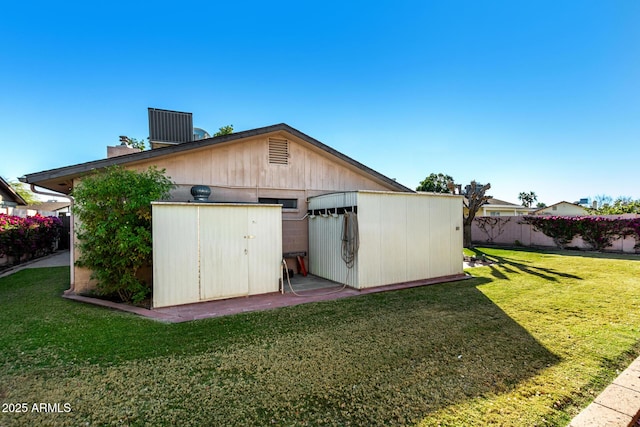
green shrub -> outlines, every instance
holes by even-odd
[[[83,178],[79,185],[74,188],[73,192],[76,202],[74,210],[80,221],[77,233],[81,252],[76,264],[88,268],[92,271],[91,277],[97,281],[96,290],[101,295],[117,294],[123,301],[140,302],[150,294],[150,283],[146,283],[138,276],[142,268],[150,266],[152,261],[152,244],[151,201],[169,198],[169,191],[173,185],[163,170],[159,171],[154,166],[143,172],[137,172],[113,166]]]

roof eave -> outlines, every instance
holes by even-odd
[[[394,189],[404,192],[415,192],[415,191],[347,156],[311,137],[284,123],[195,141],[109,158],[97,160],[25,175],[20,181],[67,194],[70,190],[70,182],[74,178],[88,174],[95,170],[115,165],[129,164],[147,160],[158,157],[234,141],[245,138],[281,131],[285,131],[296,137],[329,153],[373,177]],[[56,185],[65,187],[64,189],[56,188]]]

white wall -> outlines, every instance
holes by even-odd
[[[153,266],[154,270],[153,307],[160,307],[278,291],[282,256],[282,230],[281,207],[276,205],[218,204],[156,202],[152,204],[153,214]]]
[[[361,191],[313,197],[309,202],[310,210],[323,209],[356,205],[360,242],[356,263],[349,275],[348,285],[358,288],[365,288],[462,274],[462,197],[446,195]],[[341,238],[343,215],[338,218],[327,218],[317,217],[310,220],[310,273],[343,283],[347,275],[347,269],[340,256]]]

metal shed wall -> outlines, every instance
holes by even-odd
[[[358,287],[358,261],[357,256],[355,264],[351,269],[347,268],[342,258],[342,243],[341,239],[344,215],[340,215],[337,217],[330,215],[316,215],[315,218],[309,218],[309,272],[315,275],[356,288]]]
[[[309,199],[309,210],[324,209],[347,206],[357,206],[357,212],[360,246],[348,285],[357,288],[364,288],[462,274],[462,198],[458,196],[385,192],[360,191],[319,196]],[[310,273],[343,283],[348,271],[340,256],[342,214],[338,218],[317,216],[309,221],[310,243]]]
[[[153,307],[160,307],[279,291],[282,253],[282,226],[281,205],[213,204],[158,202],[152,204],[153,232]]]

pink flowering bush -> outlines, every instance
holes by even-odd
[[[582,237],[583,241],[589,245],[591,249],[601,251],[612,245],[613,241],[624,236],[628,220],[622,219],[607,218],[601,217],[580,217],[577,222],[578,233]]]
[[[56,241],[59,237],[59,234],[62,227],[62,223],[60,219],[56,217],[44,217],[38,214],[34,216],[23,218],[22,217],[0,214],[0,256],[5,256],[12,257],[15,264],[19,263],[25,255],[31,258],[44,255],[52,252]]]
[[[574,217],[548,216],[526,216],[520,223],[531,224],[537,230],[552,238],[560,248],[564,248],[575,236],[579,236],[591,249],[601,251],[611,246],[614,240],[630,235],[634,236],[636,243],[635,247],[640,249],[640,218],[629,219],[619,218],[609,218],[596,216]]]
[[[631,219],[627,219],[627,229],[628,235],[633,235],[635,238],[636,242],[635,247],[636,249],[640,249],[640,218],[635,218]]]
[[[577,217],[543,216],[525,216],[521,222],[523,223],[532,225],[535,230],[541,232],[549,237],[551,237],[556,245],[561,248],[565,248],[573,239],[578,234]]]

